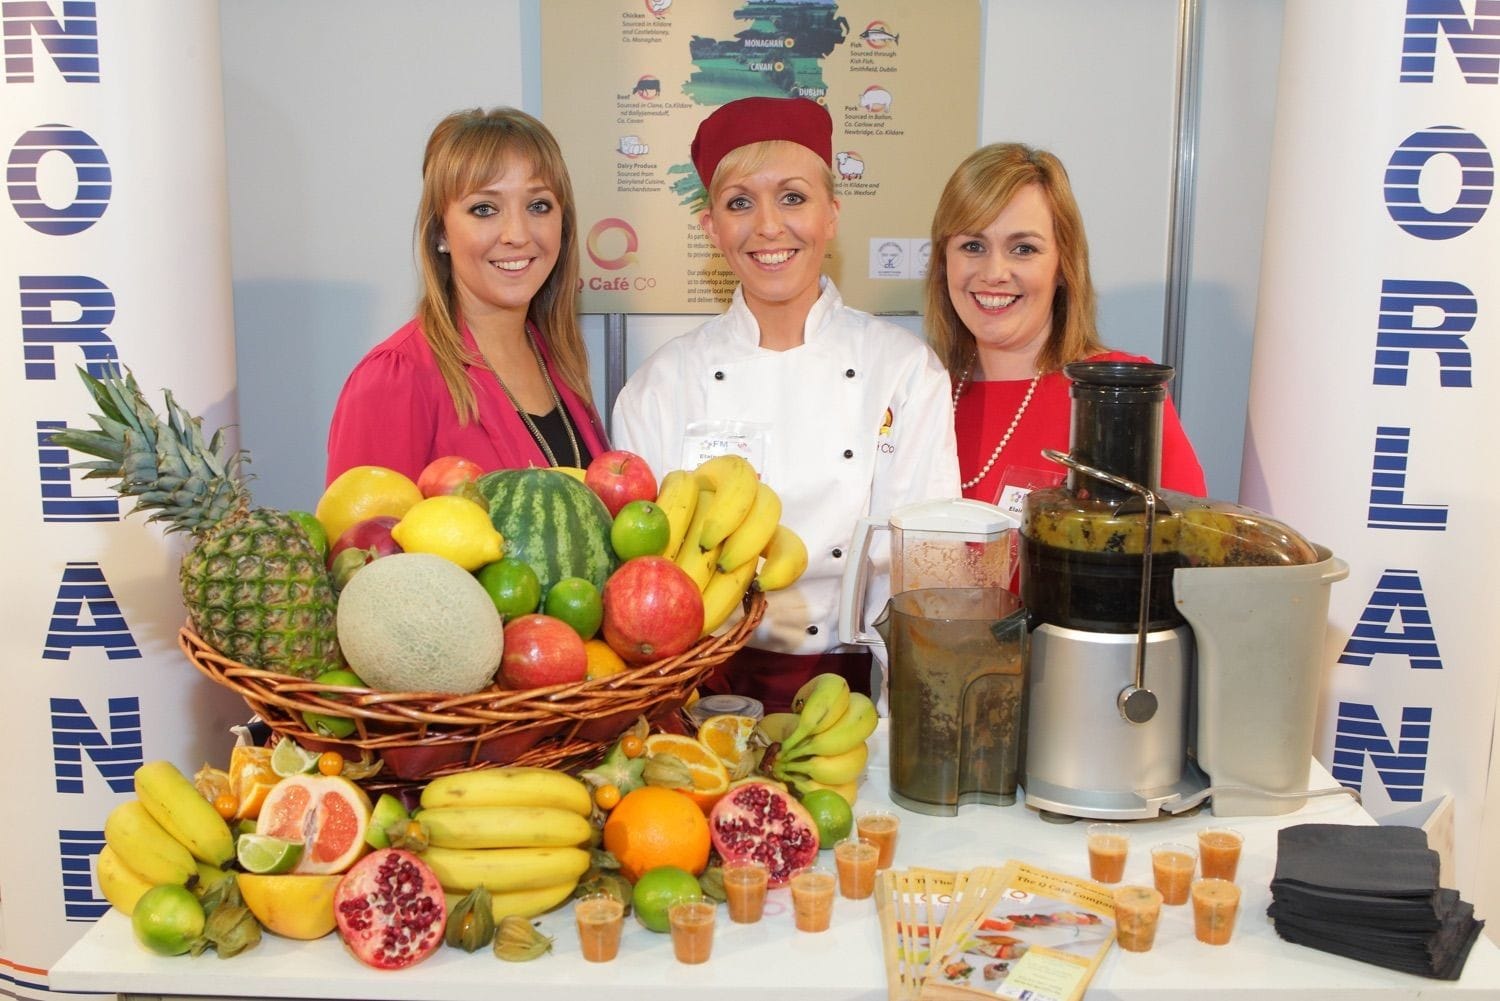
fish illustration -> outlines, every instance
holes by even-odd
[[[862,32],[859,37],[867,42],[882,45],[886,43],[894,43],[899,44],[899,35],[891,33],[883,24],[876,23],[870,26]]]

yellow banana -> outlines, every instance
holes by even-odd
[[[804,573],[808,564],[808,554],[805,544],[794,531],[783,524],[778,526],[764,552],[765,559],[753,584],[760,591],[774,591],[790,586]]]
[[[868,759],[868,744],[862,741],[842,753],[830,755],[820,755],[788,761],[783,768],[787,773],[805,776],[826,785],[838,785],[857,780],[864,770]]]
[[[96,860],[96,879],[101,892],[113,907],[129,917],[141,896],[153,887],[152,883],[130,869],[107,843],[99,853]]]
[[[495,806],[491,807],[445,807],[421,811],[416,818],[426,826],[431,844],[439,847],[459,849],[484,848],[570,846],[580,845],[590,840],[591,828],[588,819],[574,811],[551,806]]]
[[[700,636],[707,636],[720,627],[740,605],[754,575],[759,561],[758,555],[754,555],[742,565],[728,572],[720,570],[714,572],[703,592],[704,612],[704,626]]]
[[[558,472],[569,476],[583,483],[585,479],[586,470],[578,467],[566,466],[555,466],[547,468],[551,471]]]
[[[852,780],[848,782],[836,785],[825,784],[812,779],[799,776],[793,776],[792,786],[797,792],[799,796],[804,796],[813,791],[820,789],[830,789],[838,793],[853,808],[857,795],[858,780]]]
[[[782,509],[781,500],[774,490],[764,482],[758,482],[755,501],[742,522],[723,542],[717,565],[722,570],[731,570],[760,555],[769,544],[778,526]]]
[[[185,846],[194,857],[211,865],[222,866],[236,857],[234,837],[225,821],[182,773],[170,761],[158,760],[141,765],[134,774],[136,795],[155,820],[174,838]]]
[[[578,779],[555,769],[526,766],[500,766],[442,776],[429,782],[421,794],[422,809],[446,807],[548,806],[571,811],[585,817],[592,813],[593,803],[587,787]]]
[[[783,752],[791,752],[807,739],[832,727],[843,717],[850,705],[852,694],[847,680],[837,673],[824,672],[806,682],[794,697],[792,704],[799,714],[798,724],[782,743]]]
[[[577,884],[577,880],[569,880],[556,885],[534,889],[510,891],[491,894],[491,908],[494,919],[497,923],[507,916],[534,917],[554,908],[571,897]],[[445,901],[449,912],[465,895],[456,893],[445,893]]]
[[[756,724],[755,733],[767,743],[780,743],[795,730],[799,716],[795,713],[772,713],[765,716]]]
[[[157,822],[137,798],[119,803],[107,816],[104,830],[106,843],[122,863],[151,885],[167,884],[187,885],[199,874],[194,859],[188,850]]]
[[[714,490],[714,498],[700,531],[696,536],[689,530],[688,542],[696,541],[699,549],[708,550],[720,545],[744,520],[756,500],[759,482],[757,473],[749,461],[738,455],[725,454],[713,457],[696,468],[694,475],[701,489]]]
[[[665,475],[660,485],[656,502],[667,516],[669,524],[669,540],[666,548],[661,555],[669,559],[675,558],[688,531],[698,505],[700,491],[693,474],[686,470],[672,470]]]
[[[702,592],[712,577],[719,550],[717,545],[705,551],[694,543],[706,521],[708,512],[714,505],[714,493],[704,490],[700,494],[693,519],[688,528],[684,542],[676,554],[675,561],[679,567],[685,571]]]
[[[857,692],[851,693],[847,710],[833,725],[789,748],[783,745],[783,749],[790,751],[790,758],[801,759],[819,755],[826,756],[836,755],[848,751],[869,738],[876,728],[878,717],[873,703],[868,696]]]
[[[466,849],[452,849],[430,846],[421,855],[447,891],[466,893],[482,885],[494,893],[551,887],[570,880],[575,882],[590,867],[589,851],[573,847]]]

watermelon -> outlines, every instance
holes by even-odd
[[[618,564],[610,542],[611,519],[602,501],[587,486],[567,474],[546,469],[532,468],[489,472],[476,482],[493,524],[504,538],[504,556],[522,560],[535,570],[541,584],[543,599],[556,581],[571,576],[587,579],[600,589]]]

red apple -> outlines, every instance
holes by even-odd
[[[377,516],[357,522],[346,529],[330,547],[326,565],[332,568],[335,559],[346,549],[358,549],[366,552],[366,563],[383,556],[404,552],[391,535],[391,531],[401,520],[396,516]]]
[[[479,464],[460,456],[445,456],[433,460],[424,467],[417,480],[417,485],[424,498],[465,492],[467,485],[477,480],[486,471]]]
[[[503,635],[504,645],[499,675],[506,688],[522,690],[576,682],[584,679],[587,671],[587,656],[583,640],[573,628],[559,619],[538,612],[521,616],[505,624]]]
[[[613,519],[627,503],[636,500],[654,501],[657,496],[657,480],[646,461],[640,456],[626,450],[612,450],[595,457],[585,471],[584,483],[599,496]]]
[[[600,632],[607,644],[628,663],[642,664],[674,656],[684,651],[699,639],[704,622],[704,606],[701,593],[690,577],[671,560],[658,556],[639,556],[626,561],[606,581],[602,590],[603,618]]]

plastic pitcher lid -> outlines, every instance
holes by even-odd
[[[906,531],[941,532],[980,537],[995,537],[1010,529],[1019,528],[1019,522],[1010,514],[998,506],[973,499],[963,498],[928,500],[904,506],[894,511],[890,519],[891,526]]]

